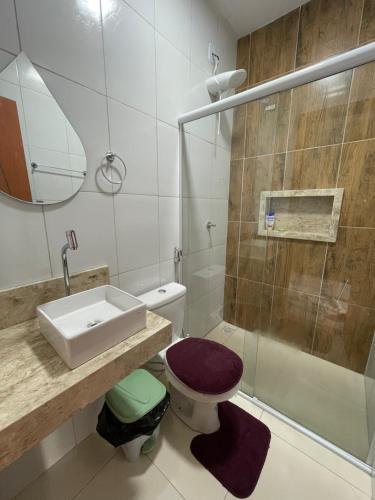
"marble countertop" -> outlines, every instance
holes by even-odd
[[[40,333],[38,320],[34,319],[0,330],[0,469],[4,468],[68,419],[74,413],[99,397],[120,380],[168,345],[171,337],[171,323],[165,319],[147,311],[147,327],[119,344],[73,370],[69,369],[55,351]]]

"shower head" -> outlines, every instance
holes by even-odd
[[[231,89],[235,89],[245,81],[248,72],[244,69],[239,69],[237,70],[224,72],[217,75],[214,75],[207,79],[206,83],[208,91],[212,95],[220,95],[224,92]]]

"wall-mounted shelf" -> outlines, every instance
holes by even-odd
[[[329,189],[294,190],[276,191],[262,191],[260,197],[260,202],[258,234],[263,236],[331,242],[336,241],[338,227],[343,194],[343,188]],[[275,211],[275,224],[272,230],[266,228],[266,213],[271,210]]]

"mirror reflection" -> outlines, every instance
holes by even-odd
[[[81,141],[50,92],[39,74],[23,51],[0,74],[0,191],[19,200],[39,204],[49,204],[63,201],[74,195],[80,188],[86,174],[86,157]]]

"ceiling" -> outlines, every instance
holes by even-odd
[[[308,0],[209,0],[219,14],[227,20],[238,37],[243,36],[269,23],[299,6],[305,3]]]

